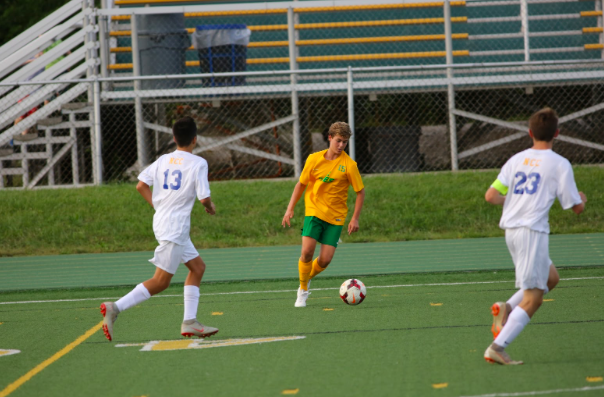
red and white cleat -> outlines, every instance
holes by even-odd
[[[108,340],[112,342],[113,330],[113,325],[117,318],[119,311],[115,303],[111,302],[106,302],[101,304],[100,309],[102,315],[103,315],[104,319],[102,328],[105,335]]]
[[[496,350],[491,346],[489,346],[484,353],[484,357],[486,361],[490,363],[494,363],[504,365],[521,365],[524,363],[521,361],[516,361],[512,360],[508,354],[503,350]]]
[[[219,330],[216,328],[200,324],[197,320],[193,319],[194,320],[188,320],[183,322],[181,328],[181,335],[187,337],[198,336],[196,337],[202,338],[209,337],[216,334]]]
[[[509,313],[507,313],[507,304],[504,302],[497,302],[492,305],[491,309],[493,317],[493,324],[491,329],[494,340],[498,336],[502,329],[504,324],[508,317]]]

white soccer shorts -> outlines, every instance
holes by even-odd
[[[524,290],[529,289],[536,289],[546,290],[550,266],[552,262],[549,256],[549,234],[535,231],[528,228],[521,227],[521,228],[506,229],[505,237],[507,245],[515,266],[516,283],[516,287]]]
[[[160,245],[156,248],[153,258],[148,261],[152,263],[157,267],[171,274],[175,274],[180,264],[181,263],[185,263],[199,256],[199,254],[190,240],[184,245],[180,245],[170,241],[159,241]]]

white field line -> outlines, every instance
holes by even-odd
[[[507,397],[526,396],[543,395],[559,393],[569,393],[591,391],[604,389],[604,385],[598,386],[590,387],[588,386],[580,388],[564,389],[559,389],[539,391],[520,392],[510,393],[498,393],[486,394],[470,396],[459,396],[462,397]]]
[[[368,289],[393,288],[423,287],[430,286],[450,286],[471,285],[511,283],[515,280],[503,280],[501,281],[467,282],[447,283],[437,283],[415,284],[390,285],[376,286],[367,286]],[[95,298],[68,299],[52,300],[40,300],[26,301],[4,302],[0,302],[0,305],[22,304],[41,303],[79,302],[80,301],[104,301],[118,299],[122,297],[99,297]],[[250,294],[286,293],[297,292],[297,288],[292,290],[253,291],[238,291],[218,293],[203,293],[199,296],[214,296],[227,295]],[[604,279],[604,277],[581,277],[579,278],[561,278],[560,281],[590,280],[597,279]],[[151,298],[161,298],[182,297],[182,294],[175,294],[171,295],[156,295]],[[333,287],[331,288],[317,288],[311,289],[314,291],[335,290],[339,290],[339,287]]]

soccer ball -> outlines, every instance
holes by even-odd
[[[340,288],[340,296],[343,301],[347,304],[352,305],[358,305],[365,299],[366,295],[366,288],[364,284],[360,280],[356,279],[349,279],[342,284]]]

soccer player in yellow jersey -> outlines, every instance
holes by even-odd
[[[348,187],[352,186],[357,195],[354,212],[348,226],[348,235],[359,230],[359,219],[365,196],[364,186],[356,163],[344,151],[351,134],[350,126],[344,122],[336,122],[330,126],[328,134],[329,149],[311,154],[307,159],[299,180],[295,187],[289,204],[282,221],[282,226],[289,225],[294,213],[294,209],[305,190],[305,218],[302,233],[302,250],[298,265],[300,281],[295,307],[306,307],[310,280],[324,270],[330,263],[335,253],[347,214]],[[317,241],[321,243],[321,249],[318,257],[312,260]]]

